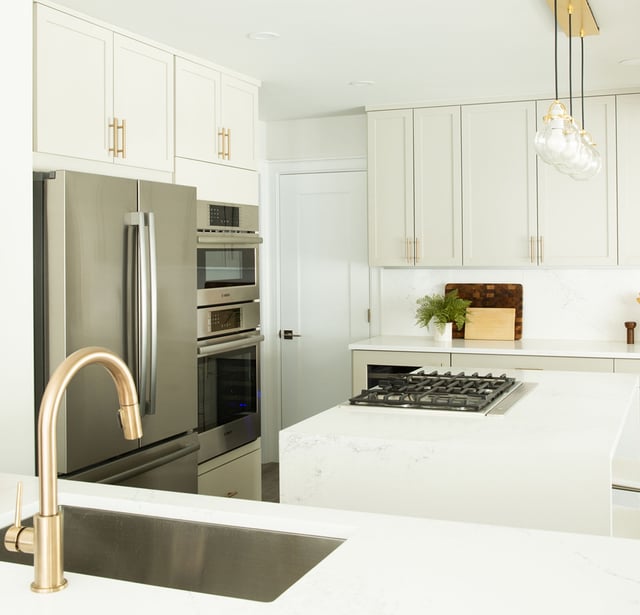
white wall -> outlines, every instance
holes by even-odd
[[[342,116],[272,122],[266,123],[264,137],[264,158],[269,161],[338,159],[367,156],[367,135],[366,116],[361,114]]]
[[[2,282],[2,301],[0,305],[0,430],[3,439],[0,448],[0,471],[18,472],[32,474],[34,470],[33,368],[32,321],[31,152],[32,3],[26,0],[6,0],[3,4],[2,19],[0,23],[0,55],[3,59],[2,82],[3,93],[0,97],[0,115],[3,119],[2,144],[0,151],[0,267]]]

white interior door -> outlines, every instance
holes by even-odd
[[[284,175],[280,179],[280,274],[281,286],[280,319],[282,414],[282,428],[287,427],[347,399],[351,391],[351,364],[348,346],[350,342],[368,337],[369,275],[367,251],[366,173],[362,171]]]

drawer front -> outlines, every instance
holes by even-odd
[[[452,354],[451,361],[451,367],[468,367],[543,370],[613,372],[613,359],[606,358],[539,356],[527,355],[469,354]]]

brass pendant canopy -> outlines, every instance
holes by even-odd
[[[586,36],[599,34],[599,27],[591,10],[588,0],[558,0],[557,5],[558,12],[557,19],[557,23],[568,36]],[[546,0],[552,14],[554,10],[554,0]],[[572,16],[572,33],[569,32],[569,15],[570,11]]]

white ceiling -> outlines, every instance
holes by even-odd
[[[368,105],[465,102],[553,96],[553,15],[544,0],[110,0],[56,0],[60,4],[261,80],[260,116],[264,121],[352,113]],[[600,28],[600,35],[585,38],[585,88],[587,92],[640,89],[640,65],[620,66],[621,59],[640,58],[640,0],[588,0]],[[567,37],[560,32],[560,95],[568,91]],[[271,31],[281,34],[277,40],[259,41],[247,39],[248,32]],[[579,88],[579,44],[576,39],[574,50],[574,94]],[[374,81],[376,85],[354,87],[348,83],[358,80]]]

